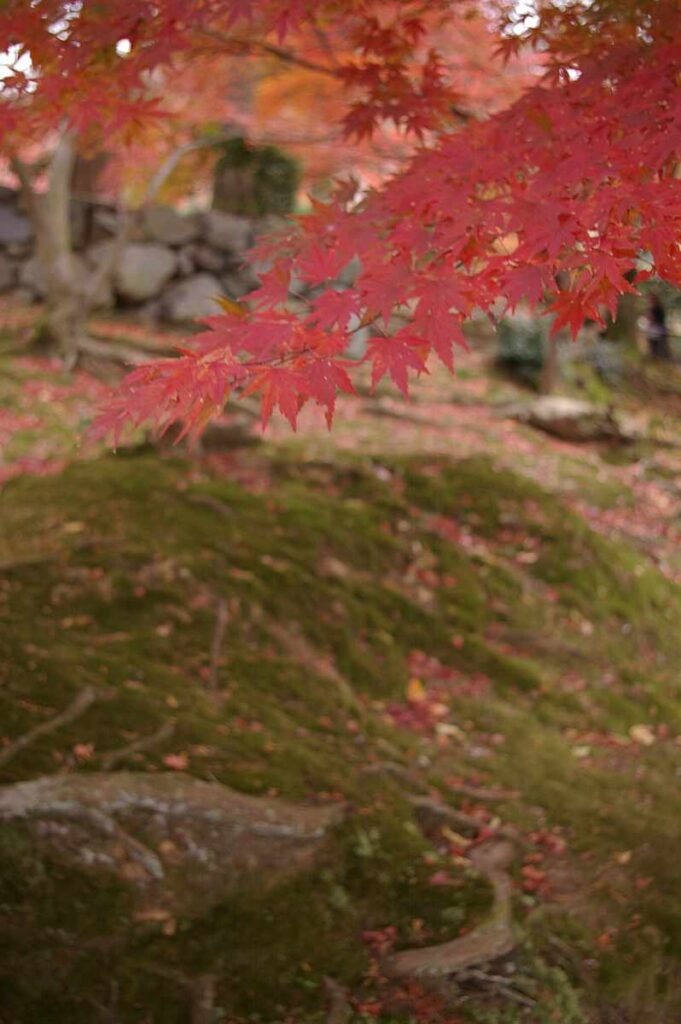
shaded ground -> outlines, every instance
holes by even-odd
[[[561,444],[500,417],[494,405],[514,393],[471,358],[456,382],[439,376],[417,390],[416,405],[356,398],[344,403],[333,435],[321,434],[312,420],[295,439],[275,426],[269,444],[245,451],[160,457],[142,445],[117,455],[75,447],[101,389],[89,377],[66,379],[55,367],[7,356],[3,362],[0,395],[5,487],[0,495],[0,663],[2,783],[105,771],[186,774],[255,795],[345,810],[311,870],[269,888],[262,876],[213,904],[140,915],[132,880],[120,871],[83,870],[16,820],[1,831],[2,1021],[292,1021],[351,1020],[504,1022],[674,1022],[681,1016],[681,900],[676,882],[681,758],[681,591],[679,587],[677,449],[610,450]],[[447,942],[489,920],[495,886],[480,857],[491,836],[510,841],[514,952],[455,976],[386,982],[389,953]],[[623,400],[671,438],[677,412],[630,393]],[[69,721],[48,727],[88,687],[97,698]],[[173,850],[151,843],[162,864]]]

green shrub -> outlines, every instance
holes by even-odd
[[[505,318],[500,322],[497,332],[498,344],[496,358],[497,365],[510,372],[532,386],[536,386],[543,366],[550,322],[546,319],[518,315]]]

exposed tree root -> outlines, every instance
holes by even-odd
[[[0,821],[24,828],[45,850],[53,849],[61,861],[79,869],[121,877],[134,889],[141,911],[150,920],[166,921],[175,914],[194,916],[215,905],[250,879],[264,887],[309,869],[332,827],[344,818],[345,808],[338,804],[310,807],[272,798],[246,796],[221,784],[205,782],[177,772],[153,773],[119,771],[78,773],[48,776],[0,787]]]
[[[399,952],[391,956],[384,965],[384,973],[391,978],[413,978],[421,980],[443,978],[490,962],[511,952],[518,943],[512,927],[511,906],[512,883],[506,869],[511,863],[514,853],[513,845],[508,840],[494,840],[473,850],[471,854],[471,861],[490,882],[495,893],[491,914],[487,920],[467,934],[445,943],[433,946]]]

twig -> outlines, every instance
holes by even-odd
[[[218,30],[204,28],[197,30],[199,34],[222,44],[230,48],[235,56],[239,56],[239,52],[247,54],[256,50],[275,57],[284,62],[333,77],[337,77],[337,70],[333,67],[302,57],[287,49],[261,40],[252,40],[241,37],[232,37]]]
[[[62,726],[70,723],[82,715],[97,699],[98,695],[93,689],[88,687],[83,690],[65,710],[49,720],[40,724],[16,740],[0,751],[0,766],[4,766],[7,762],[42,736],[49,734]]]
[[[106,771],[110,770],[121,761],[134,754],[145,751],[171,737],[174,732],[176,725],[175,720],[167,720],[153,733],[138,739],[121,748],[114,750],[102,755],[101,762],[102,770]]]
[[[479,801],[498,802],[508,800],[517,799],[520,795],[519,791],[511,790],[501,790],[485,788],[480,788],[465,784],[456,784],[448,783],[447,787],[451,792]]]
[[[287,655],[318,676],[332,682],[337,688],[339,695],[346,706],[350,707],[360,716],[364,715],[364,710],[352,686],[340,673],[331,660],[315,649],[308,641],[298,626],[292,623],[287,624],[271,620],[268,625],[268,631],[281,645]]]
[[[217,693],[218,689],[219,666],[223,648],[225,632],[229,621],[229,609],[228,602],[222,597],[218,603],[215,627],[212,640],[211,649],[211,657],[209,679],[209,687],[213,693]]]
[[[180,145],[170,153],[149,181],[140,209],[143,209],[153,201],[164,184],[182,158],[189,153],[204,148],[209,148],[234,139],[238,135],[235,131],[207,135],[187,142]]]

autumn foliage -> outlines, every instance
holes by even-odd
[[[264,423],[276,407],[295,425],[299,411],[309,400],[323,406],[331,423],[337,391],[352,390],[352,362],[346,358],[349,335],[360,326],[372,326],[367,356],[374,384],[386,374],[406,393],[410,374],[423,372],[431,352],[452,368],[456,347],[465,344],[461,326],[475,309],[489,313],[548,300],[556,330],[567,325],[575,334],[587,317],[597,321],[651,272],[680,285],[681,21],[677,0],[597,0],[593,3],[538,1],[535,16],[525,19],[516,3],[496,3],[498,47],[506,57],[532,49],[541,55],[541,72],[513,103],[481,117],[452,71],[457,55],[445,46],[454,20],[480,16],[472,3],[449,0],[386,2],[379,0],[164,0],[163,4],[132,2],[85,4],[62,40],[46,27],[46,8],[56,17],[68,5],[52,2],[32,6],[10,1],[0,13],[0,30],[39,58],[40,77],[31,85],[31,132],[59,109],[86,131],[104,123],[121,132],[158,113],[159,101],[141,99],[145,76],[210,37],[232,52],[245,48],[318,64],[341,85],[347,103],[339,115],[346,137],[365,139],[387,124],[417,140],[416,151],[404,170],[367,194],[345,179],[328,202],[319,203],[279,238],[269,239],[254,255],[268,268],[246,306],[228,304],[178,356],[132,372],[99,421],[99,429],[119,433],[127,423],[182,421],[185,430],[198,429],[233,395],[259,395]],[[362,262],[359,277],[349,289],[315,288],[333,282],[353,258]],[[290,310],[291,281],[315,287],[303,312]],[[114,47],[122,37],[131,43],[129,56],[115,62],[116,90],[110,88]],[[17,103],[0,112],[8,131],[21,131]]]

